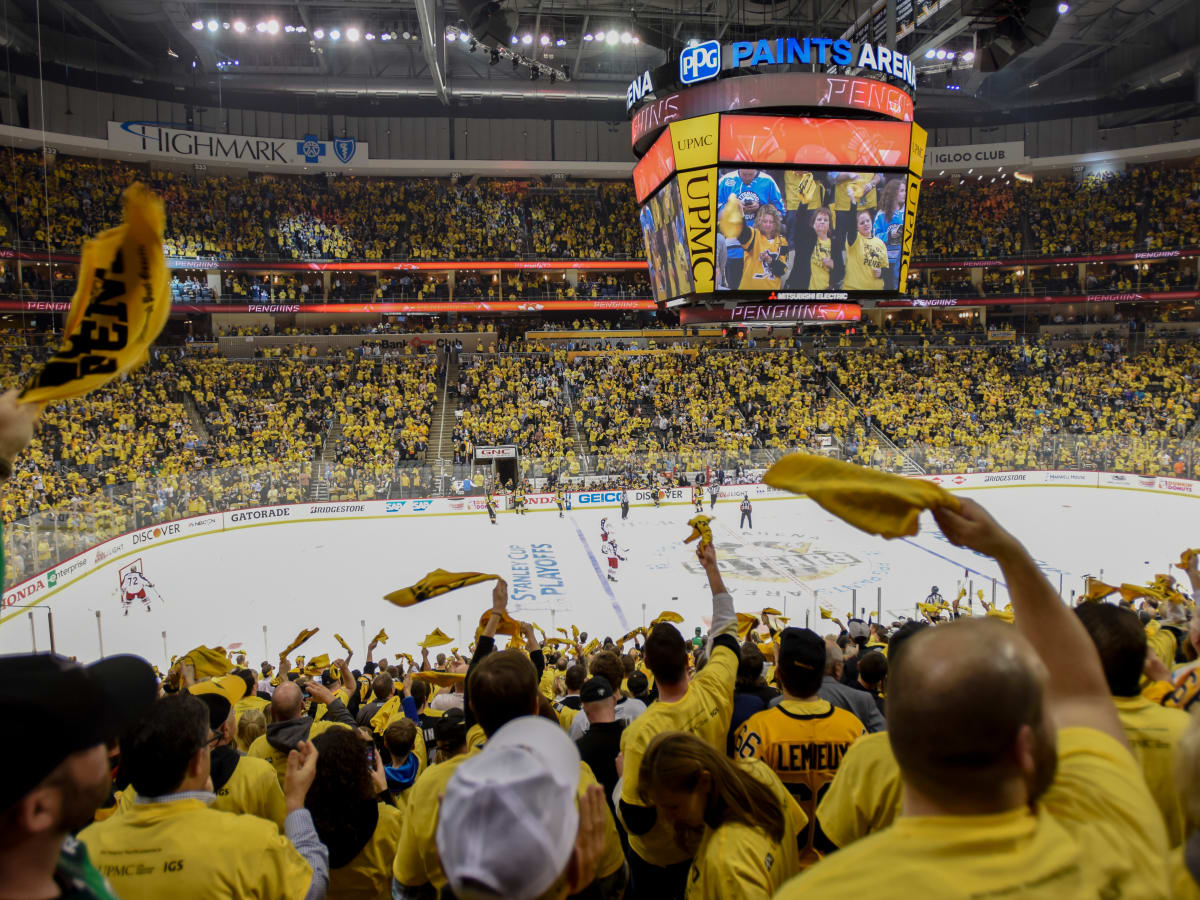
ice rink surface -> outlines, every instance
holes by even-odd
[[[555,511],[501,514],[495,527],[483,513],[332,521],[298,521],[242,527],[156,546],[103,564],[79,581],[49,593],[42,604],[17,614],[0,626],[0,652],[49,649],[47,611],[52,609],[57,651],[89,661],[104,653],[137,652],[158,665],[198,645],[242,646],[253,664],[276,657],[302,627],[322,629],[302,652],[341,655],[333,633],[342,634],[363,661],[364,641],[385,627],[391,639],[379,655],[413,652],[423,636],[438,626],[465,652],[481,616],[490,604],[491,584],[476,585],[403,610],[385,602],[382,594],[414,582],[431,569],[498,573],[510,582],[510,611],[552,633],[573,623],[591,635],[618,637],[669,608],[685,616],[684,633],[707,623],[710,594],[691,545],[684,546],[691,506],[634,506],[625,522],[617,509],[576,509],[560,520]],[[769,605],[823,633],[836,628],[816,615],[819,604],[844,617],[856,599],[859,612],[873,612],[880,603],[885,622],[913,612],[935,584],[951,600],[960,585],[980,589],[1004,606],[1009,598],[993,561],[948,544],[927,514],[916,538],[886,541],[858,532],[804,498],[755,501],[752,529],[740,529],[737,501],[718,502],[713,525],[721,567],[739,612],[757,613]],[[1022,540],[1067,599],[1089,573],[1112,583],[1148,581],[1178,559],[1181,549],[1200,544],[1200,505],[1193,498],[1088,487],[1001,487],[960,492],[980,502]],[[152,587],[123,614],[119,579],[137,562]],[[625,560],[610,583],[600,541],[600,518],[607,517]]]

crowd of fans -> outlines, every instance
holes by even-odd
[[[1159,595],[1065,604],[1019,539],[970,499],[933,513],[947,540],[997,562],[1012,600],[1008,608],[973,610],[932,593],[920,620],[868,621],[830,611],[811,629],[790,625],[774,610],[736,611],[711,543],[694,553],[711,595],[711,614],[685,638],[685,618],[669,610],[621,638],[590,636],[574,627],[553,638],[510,616],[507,584],[498,580],[471,645],[431,655],[427,638],[414,658],[402,611],[371,641],[361,668],[350,654],[291,655],[320,649],[306,630],[278,658],[250,669],[244,654],[201,646],[177,656],[164,676],[137,656],[113,656],[87,667],[52,655],[0,657],[0,715],[43,726],[0,756],[9,772],[0,806],[9,825],[0,865],[15,896],[202,898],[215,895],[303,898],[606,898],[638,900],[836,896],[1094,896],[1199,897],[1200,885],[1189,851],[1200,833],[1200,727],[1188,714],[1198,695],[1200,551],[1188,550],[1179,564],[1189,584],[1165,575]]]
[[[120,188],[138,178],[162,194],[167,202],[168,256],[224,259],[455,260],[520,258],[621,259],[644,257],[632,186],[627,182],[573,181],[551,184],[483,179],[407,179],[371,177],[186,175],[112,161],[100,161],[57,155],[48,167],[45,190],[27,190],[29,184],[42,184],[41,155],[15,150],[0,175],[5,200],[0,215],[0,245],[76,252],[83,238],[119,221]],[[984,258],[1179,249],[1193,245],[1200,230],[1200,160],[1179,166],[1156,163],[1075,179],[1048,177],[1026,184],[986,175],[923,184],[914,251],[917,259]],[[280,291],[284,298],[301,299],[312,280],[296,279],[295,288]],[[488,284],[469,286],[460,296],[487,296]],[[416,281],[397,290],[396,297],[418,293]],[[230,284],[233,295],[250,294],[249,285]],[[347,283],[343,293],[355,295],[356,286]]]

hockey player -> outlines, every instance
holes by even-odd
[[[128,616],[130,607],[134,599],[138,599],[143,602],[144,608],[147,612],[151,612],[150,598],[146,591],[147,587],[154,589],[154,586],[140,570],[132,569],[121,577],[120,587],[122,594],[122,603],[124,610],[124,615]]]
[[[621,517],[622,521],[627,520],[629,509],[629,496],[627,488],[622,488],[620,495]]]
[[[555,501],[558,511],[558,518],[564,518],[564,493],[560,486],[556,490],[554,496]]]
[[[609,570],[607,574],[608,580],[612,582],[617,582],[616,574],[620,561],[624,561],[625,557],[621,556],[615,540],[610,540],[602,546],[602,551],[608,562],[608,566]]]
[[[495,500],[490,487],[487,490],[485,497],[485,504],[487,513],[490,519],[491,524],[497,525]]]
[[[523,485],[518,485],[513,493],[513,501],[516,514],[521,515],[525,515],[525,493]]]
[[[608,526],[608,520],[606,517],[602,517],[600,524],[601,536],[601,542],[607,544],[612,539],[613,535],[612,535]]]
[[[694,485],[692,488],[692,502],[696,513],[703,513],[703,489],[698,485]]]
[[[661,507],[662,492],[661,492],[657,477],[652,479],[650,488],[654,507],[657,509]]]
[[[739,507],[741,515],[740,519],[739,528],[749,527],[752,531],[752,505],[748,498],[748,494],[744,494]]]
[[[709,486],[710,512],[714,508],[718,498],[719,491],[719,487],[714,480]]]

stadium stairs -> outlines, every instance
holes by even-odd
[[[425,464],[437,469],[439,474],[446,474],[442,471],[452,465],[453,457],[453,442],[452,437],[458,400],[457,390],[459,371],[459,359],[457,354],[448,353],[441,396],[431,412],[431,423],[432,431],[425,455]]]
[[[925,474],[925,469],[914,460],[897,445],[880,429],[876,425],[871,425],[869,431],[870,436],[882,446],[892,451],[903,461],[899,472],[905,475],[912,476]],[[844,392],[832,378],[827,376],[826,380],[832,392],[855,409],[858,414],[865,422],[867,417],[865,412]]]
[[[313,469],[310,493],[310,499],[315,502],[320,502],[328,500],[330,495],[329,483],[324,474],[336,461],[336,450],[343,434],[343,427],[340,421],[334,421],[326,432],[319,457],[314,455]]]

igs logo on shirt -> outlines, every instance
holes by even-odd
[[[680,53],[679,64],[680,83],[687,85],[712,78],[719,74],[721,58],[720,42],[716,40],[711,40],[685,49]]]

